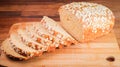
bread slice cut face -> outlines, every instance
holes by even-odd
[[[49,33],[56,37],[60,39],[62,41],[60,41],[62,45],[69,45],[73,43],[73,44],[77,43],[77,41],[63,29],[61,25],[57,22],[50,18],[46,16],[45,15],[41,21],[41,24],[46,28]]]

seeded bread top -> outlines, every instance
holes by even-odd
[[[72,13],[73,14],[78,18],[82,18],[82,23],[83,21],[85,25],[83,25],[84,28],[91,27],[96,30],[96,28],[100,28],[103,29],[104,32],[104,29],[108,28],[109,30],[109,26],[107,25],[111,24],[114,25],[113,21],[114,23],[114,18],[115,18],[111,10],[108,8],[100,4],[95,3],[83,2],[72,2],[74,3],[67,4],[60,7],[60,9],[65,9]]]

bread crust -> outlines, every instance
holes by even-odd
[[[108,33],[113,29],[115,18],[111,10],[108,8],[100,4],[85,2],[72,2],[74,3],[67,4],[60,7],[59,10],[60,18],[62,26],[66,29],[65,30],[69,31],[67,32],[69,33],[76,39],[81,42],[88,42],[93,40],[97,38],[107,34]],[[76,25],[76,27],[77,28],[77,27],[81,26],[82,28],[77,31],[78,29],[75,29],[74,27],[74,31],[76,31],[76,32],[71,32],[70,27],[69,24],[72,24],[71,25],[73,24],[74,26],[74,23],[79,23]],[[75,19],[71,20],[66,19],[70,17],[73,18],[73,16],[77,18]],[[77,19],[79,20],[77,22],[73,22]],[[79,32],[82,32],[82,34],[79,34]],[[68,13],[66,14],[64,12],[64,11]],[[69,14],[67,15],[69,16],[65,16],[65,15]],[[63,18],[68,17],[65,19]],[[68,24],[68,22],[70,23]],[[70,21],[72,22],[70,22],[69,21]],[[77,26],[78,25],[79,25],[79,26]],[[78,35],[80,36],[77,36]]]
[[[5,55],[12,60],[17,61],[21,61],[26,60],[26,59],[18,57],[13,56],[8,54]]]
[[[4,40],[1,46],[1,50],[8,56],[13,57],[11,58],[16,58],[17,59],[18,58],[20,60],[25,60],[29,59],[29,58],[21,55],[14,51],[14,50],[11,45],[10,40],[8,37],[5,41]]]

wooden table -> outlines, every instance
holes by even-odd
[[[2,0],[4,1],[0,1],[0,45],[1,43],[4,39],[8,37],[8,32],[12,24],[20,22],[25,22],[40,21],[44,15],[48,16],[54,19],[55,20],[59,21],[58,8],[62,5],[66,3],[68,3],[74,1],[79,1],[77,0],[69,0],[71,1],[63,0],[65,1],[59,0],[55,0],[54,2],[50,2],[53,0],[47,0],[47,2],[43,0],[39,1],[40,0],[19,0],[21,1],[13,0],[9,0],[9,2],[6,0]],[[112,10],[116,18],[115,21],[116,19],[115,23],[114,30],[119,46],[120,46],[120,18],[119,20],[120,16],[120,0],[87,0],[90,2],[94,2],[102,4],[106,6]],[[83,0],[79,0],[81,1]]]

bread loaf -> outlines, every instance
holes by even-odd
[[[81,42],[87,42],[95,39],[96,38],[106,34],[110,32],[114,25],[115,18],[111,10],[108,8],[100,4],[95,3],[83,2],[72,2],[74,3],[67,4],[60,7],[59,10],[60,20],[62,25],[64,29],[76,39]]]

